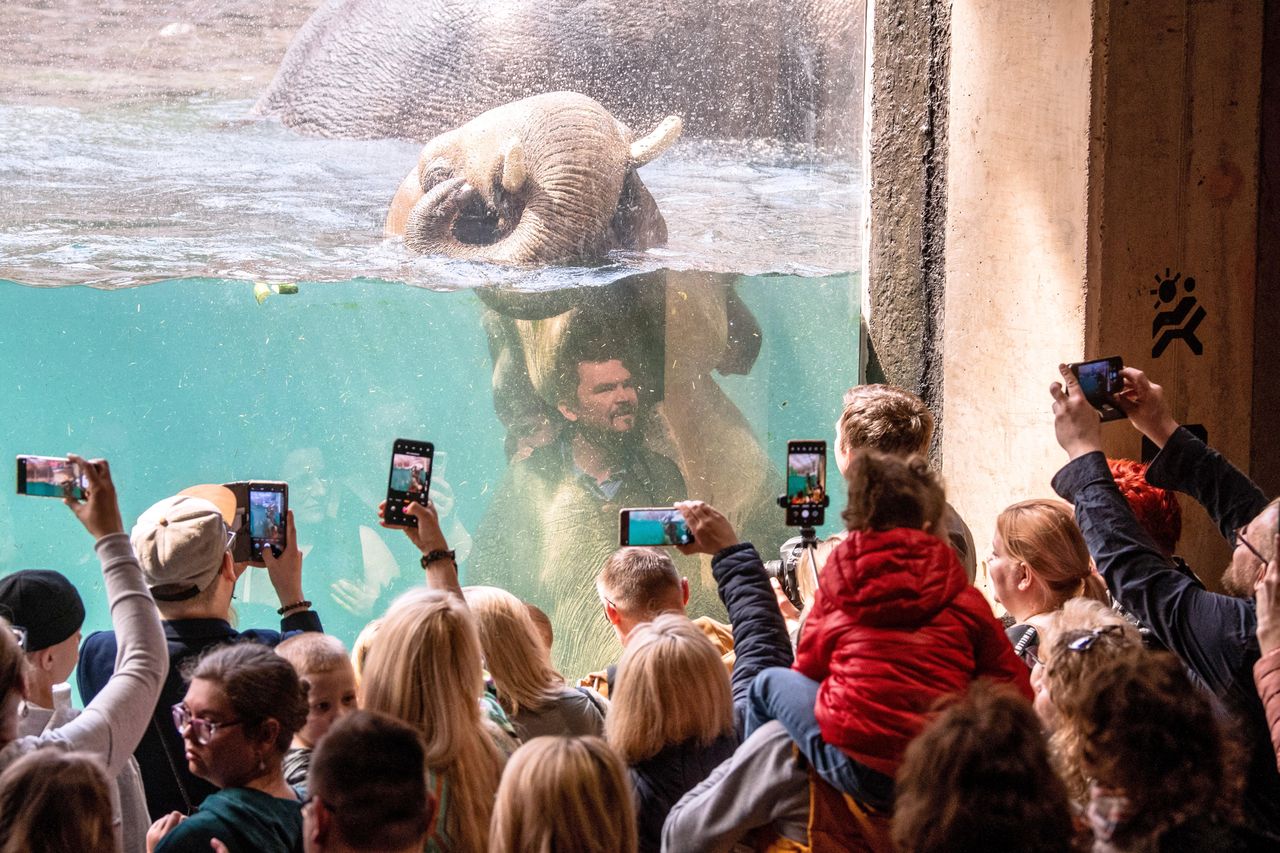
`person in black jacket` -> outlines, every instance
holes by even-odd
[[[663,823],[673,804],[711,773],[718,764],[731,756],[742,740],[750,686],[756,675],[766,667],[791,665],[793,654],[783,618],[759,555],[751,544],[740,541],[726,517],[702,501],[676,503],[687,521],[696,541],[682,552],[713,554],[712,571],[732,625],[736,658],[731,681],[714,647],[688,619],[678,614],[666,614],[633,631],[618,666],[611,710],[606,726],[609,742],[627,762],[637,794],[640,851],[659,851]]]
[[[1052,479],[1057,494],[1075,505],[1076,519],[1113,598],[1145,624],[1163,645],[1176,654],[1200,683],[1219,698],[1241,727],[1248,759],[1245,799],[1246,816],[1252,827],[1280,838],[1280,778],[1268,736],[1264,711],[1253,684],[1252,667],[1259,657],[1253,587],[1273,552],[1278,520],[1276,502],[1269,502],[1256,485],[1220,455],[1176,423],[1165,404],[1162,389],[1133,367],[1122,370],[1126,388],[1115,398],[1133,425],[1161,449],[1145,474],[1153,485],[1186,493],[1202,505],[1234,548],[1231,563],[1221,578],[1226,595],[1207,591],[1194,575],[1178,568],[1152,541],[1117,488],[1101,449],[1101,422],[1068,368],[1059,366],[1064,381],[1051,386],[1057,439],[1071,459]]]

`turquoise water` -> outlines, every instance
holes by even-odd
[[[250,283],[189,279],[111,291],[80,287],[38,288],[0,281],[0,307],[8,321],[0,329],[0,454],[104,455],[112,462],[127,525],[153,501],[196,483],[249,479],[286,479],[306,555],[305,587],[329,630],[349,643],[371,614],[340,606],[336,583],[395,570],[404,584],[420,582],[415,550],[401,533],[377,527],[374,507],[385,491],[391,443],[397,436],[432,440],[438,450],[432,480],[451,544],[464,552],[507,465],[503,426],[495,414],[491,360],[480,301],[472,291],[441,292],[375,280],[302,285],[297,295],[274,295],[259,305]],[[762,326],[762,353],[749,375],[714,378],[749,423],[781,477],[787,438],[829,435],[843,390],[856,381],[856,276],[748,278],[737,289]],[[0,492],[0,572],[36,567],[63,570],[86,594],[89,631],[109,625],[89,536],[58,501],[15,495],[11,486]],[[249,569],[236,603],[244,624],[273,624],[275,602],[262,570]],[[583,566],[583,582],[589,585],[597,566]]]
[[[860,169],[814,151],[755,142],[682,142],[640,172],[668,221],[669,245],[641,253],[619,253],[591,266],[516,270],[413,256],[380,233],[387,203],[419,152],[412,142],[305,139],[271,122],[244,120],[249,103],[195,98],[86,107],[0,106],[0,416],[0,455],[102,455],[111,459],[127,525],[152,502],[193,484],[249,479],[286,480],[306,556],[304,586],[329,630],[348,642],[395,592],[422,581],[415,550],[401,533],[378,527],[374,508],[386,490],[391,444],[397,437],[435,442],[432,490],[466,578],[478,531],[517,447],[513,422],[537,408],[557,422],[546,346],[557,323],[595,323],[602,337],[638,347],[639,416],[647,446],[679,462],[689,495],[737,504],[732,513],[768,557],[787,534],[773,499],[784,490],[785,441],[830,436],[843,391],[858,380]],[[85,591],[89,631],[109,624],[88,536],[56,500],[16,496],[11,486],[0,490],[0,572],[36,567],[63,570]],[[262,569],[248,569],[235,602],[243,625],[275,624],[277,603]],[[600,629],[591,583],[599,566],[599,551],[560,570],[581,575],[589,620]],[[686,560],[698,608],[715,609],[705,565]],[[759,328],[759,355],[750,360],[751,319],[730,307],[732,290]],[[589,650],[600,664],[617,653],[609,640]],[[616,541],[616,513],[595,531]],[[580,657],[561,662],[576,675],[588,664]],[[577,629],[567,617],[556,617],[559,634]],[[272,291],[280,283],[299,283],[297,294]]]

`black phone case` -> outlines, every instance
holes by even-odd
[[[417,518],[405,512],[400,498],[393,494],[390,484],[390,473],[389,469],[386,497],[386,506],[383,516],[385,523],[410,528],[418,528]],[[430,453],[423,457],[431,460],[426,479],[424,493],[429,496],[431,480],[434,473],[434,445],[429,442],[410,441],[409,444],[422,445],[430,448]],[[392,458],[398,453],[416,453],[416,450],[399,446],[403,440],[397,439],[393,445]]]

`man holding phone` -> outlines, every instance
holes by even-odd
[[[1123,389],[1111,397],[1135,428],[1161,449],[1145,473],[1150,484],[1187,493],[1203,506],[1235,550],[1221,581],[1226,595],[1207,591],[1195,576],[1176,567],[1143,529],[1115,483],[1101,448],[1101,420],[1068,365],[1060,365],[1061,381],[1051,385],[1056,438],[1070,459],[1052,480],[1055,491],[1074,506],[1076,519],[1113,599],[1139,619],[1167,649],[1175,653],[1239,723],[1248,759],[1244,801],[1246,818],[1252,828],[1280,838],[1280,779],[1262,704],[1253,683],[1253,665],[1260,658],[1254,590],[1269,560],[1275,559],[1278,501],[1270,501],[1242,472],[1175,421],[1163,398],[1163,389],[1135,368],[1122,368]]]
[[[203,497],[183,493],[157,502],[139,517],[130,535],[147,584],[159,609],[168,645],[170,667],[150,724],[135,753],[142,775],[149,810],[153,821],[174,811],[190,815],[215,788],[189,772],[182,738],[171,722],[170,708],[185,697],[184,667],[212,646],[247,641],[275,646],[283,637],[303,631],[323,631],[322,624],[302,592],[302,556],[298,550],[292,511],[286,517],[287,545],[277,558],[269,547],[262,549],[262,559],[280,603],[280,630],[263,629],[235,630],[229,621],[235,584],[249,564],[236,562],[232,552],[236,535],[232,531],[237,500],[228,488],[202,488]],[[77,677],[80,694],[87,704],[102,689],[114,670],[117,654],[116,634],[110,630],[91,634],[81,648]]]

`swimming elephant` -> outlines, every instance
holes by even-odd
[[[688,134],[697,138],[785,140],[855,151],[861,122],[865,2],[861,0],[703,0],[673,3],[662,0],[507,0],[501,4],[477,0],[329,0],[318,9],[297,34],[255,112],[279,117],[288,127],[316,135],[427,140],[495,106],[547,91],[570,90],[592,96],[631,127],[651,128],[670,112],[684,117]]]
[[[682,124],[677,116],[668,116],[641,139],[596,101],[575,92],[558,92],[530,97],[498,107],[434,138],[424,146],[417,166],[406,176],[390,207],[384,230],[389,235],[403,234],[406,246],[415,252],[513,265],[537,265],[596,258],[616,248],[642,249],[666,243],[666,224],[635,169],[658,156],[679,137]]]

